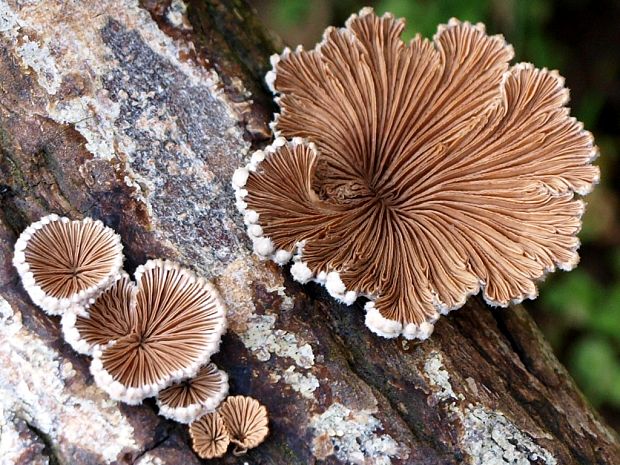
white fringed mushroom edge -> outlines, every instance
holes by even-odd
[[[208,413],[214,412],[216,409],[227,396],[229,391],[228,374],[218,368],[218,373],[221,378],[221,389],[216,395],[208,398],[199,403],[193,404],[183,407],[173,408],[161,403],[158,396],[156,402],[159,409],[159,414],[169,419],[171,419],[180,423],[189,424],[200,417]]]
[[[85,307],[89,301],[116,280],[120,275],[122,268],[124,257],[122,252],[123,248],[120,236],[110,228],[105,226],[101,221],[88,218],[81,220],[73,220],[74,223],[81,222],[86,223],[93,222],[103,229],[104,234],[112,237],[115,256],[113,266],[109,274],[95,285],[81,291],[67,298],[58,298],[47,295],[43,289],[37,284],[34,275],[30,270],[30,266],[26,260],[25,253],[29,241],[37,232],[52,222],[59,221],[66,223],[73,221],[55,214],[51,214],[32,224],[23,231],[16,242],[13,263],[22,281],[24,288],[34,303],[50,315],[61,315],[66,312],[83,313]]]
[[[157,259],[148,261],[137,268],[134,277],[139,288],[142,274],[154,268],[162,266],[166,269],[177,269],[190,278],[190,282],[196,282],[204,286],[213,297],[216,311],[214,318],[221,318],[221,323],[213,329],[213,341],[207,344],[201,355],[185,367],[175,371],[147,385],[136,387],[127,386],[116,380],[103,366],[101,359],[105,348],[93,348],[92,354],[93,358],[90,367],[90,371],[97,385],[109,394],[112,399],[132,405],[140,404],[146,398],[155,396],[161,390],[173,383],[184,379],[194,377],[200,368],[202,366],[209,362],[211,356],[219,350],[222,335],[226,332],[226,308],[214,286],[206,280],[197,276],[189,270],[173,262],[166,260]],[[114,346],[113,342],[106,348]]]

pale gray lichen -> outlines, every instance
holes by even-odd
[[[272,379],[275,383],[281,379],[294,390],[306,398],[312,399],[314,391],[320,386],[319,381],[310,370],[314,364],[314,354],[311,346],[307,343],[301,344],[295,334],[283,330],[275,329],[276,315],[262,315],[252,314],[247,321],[247,330],[239,333],[242,342],[254,355],[259,360],[265,362],[271,359],[272,355],[282,358],[289,358],[295,363],[284,370],[280,367],[281,363],[276,365],[272,371]],[[303,372],[297,371],[297,368],[302,368]]]
[[[382,423],[367,410],[352,410],[339,403],[334,403],[326,411],[319,415],[315,415],[310,422],[310,426],[313,430],[313,454],[320,460],[324,460],[330,455],[334,455],[343,462],[358,465],[388,465],[392,463],[390,458],[399,458],[400,448],[397,442],[387,434],[381,434],[376,431],[382,428]]]
[[[276,320],[276,315],[252,315],[248,321],[248,330],[240,334],[241,339],[245,346],[252,351],[259,361],[268,361],[273,353],[279,357],[287,357],[292,359],[298,367],[309,369],[314,365],[314,354],[312,348],[309,344],[300,344],[297,339],[296,335],[287,331],[274,329]]]
[[[18,18],[16,14],[12,11],[8,4],[4,1],[0,1],[0,32],[5,33],[9,33],[13,31],[19,27],[18,22]]]
[[[296,367],[292,365],[284,371],[283,378],[285,383],[291,386],[291,388],[306,398],[313,399],[314,397],[314,392],[320,385],[318,379],[311,373],[303,374],[296,371]]]
[[[526,465],[537,464],[556,465],[557,461],[549,452],[537,444],[527,435],[521,432],[516,426],[500,413],[487,410],[479,406],[467,408],[463,421],[464,432],[463,443],[468,453],[474,460],[472,465]]]
[[[24,459],[28,459],[28,465],[49,465],[49,457],[44,454],[45,444],[30,429],[27,423],[21,419],[15,416],[14,412],[5,412],[1,403],[0,406],[0,465],[14,465],[17,463],[25,464]]]
[[[65,364],[57,352],[49,348],[44,341],[29,331],[22,325],[21,314],[13,310],[6,300],[0,297],[0,423],[3,433],[0,442],[0,457],[8,456],[26,445],[15,444],[15,438],[10,432],[15,429],[16,422],[23,420],[49,437],[58,449],[56,455],[69,459],[76,451],[92,453],[102,463],[112,463],[124,448],[138,449],[133,437],[133,428],[119,411],[117,405],[94,387],[88,387],[79,393],[71,392],[66,384],[67,377],[72,378],[75,374],[73,369]],[[5,439],[4,432],[8,434]]]
[[[141,456],[138,460],[139,461],[134,462],[134,465],[164,465],[165,462],[160,458],[156,456],[151,453],[147,452],[147,453]]]
[[[38,82],[49,94],[56,94],[60,86],[60,77],[57,69],[55,60],[46,44],[40,45],[36,42],[29,40],[28,36],[24,36],[22,45],[17,48],[17,52],[22,59],[25,65],[33,69],[36,74]]]
[[[445,402],[447,410],[453,415],[454,420],[459,421],[462,427],[460,441],[464,451],[470,455],[473,465],[525,465],[545,463],[547,465],[556,465],[557,461],[548,451],[534,442],[530,435],[525,433],[499,412],[489,410],[480,405],[461,405],[466,398],[460,393],[456,394],[450,382],[449,372],[443,367],[443,360],[441,354],[437,352],[431,352],[423,367],[430,385],[436,388],[432,395],[436,400]],[[474,381],[469,379],[465,381],[470,385]]]
[[[437,388],[435,395],[438,400],[457,399],[457,397],[453,390],[451,385],[448,371],[443,368],[443,362],[441,354],[437,352],[431,352],[428,357],[425,363],[424,368],[429,380],[429,383],[433,386]]]
[[[181,0],[172,0],[171,4],[166,11],[166,17],[169,23],[173,26],[179,28],[188,30],[192,29],[191,23],[189,21],[187,17],[187,4]]]

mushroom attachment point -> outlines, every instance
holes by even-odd
[[[209,363],[200,369],[195,377],[179,381],[160,391],[157,397],[157,404],[161,415],[181,423],[190,423],[204,414],[215,410],[228,394],[228,377],[226,373],[218,369],[215,364]]]
[[[13,263],[18,271],[25,289],[35,304],[51,315],[60,315],[67,311],[80,312],[90,299],[107,287],[120,276],[123,261],[122,246],[119,236],[100,221],[89,218],[73,221],[55,214],[51,214],[34,223],[24,230],[16,242]]]
[[[222,457],[226,452],[230,441],[230,437],[222,418],[216,411],[205,415],[190,424],[190,434],[194,451],[203,459],[209,459]]]
[[[513,51],[502,36],[488,36],[483,25],[453,20],[441,26],[432,41],[418,36],[406,44],[400,38],[405,22],[387,14],[380,17],[367,7],[349,19],[343,29],[327,28],[323,41],[312,50],[287,50],[275,59],[268,79],[281,109],[272,126],[278,138],[236,176],[234,186],[256,254],[280,263],[292,257],[291,274],[302,283],[312,279],[325,285],[331,296],[350,305],[359,295],[368,297],[366,326],[383,337],[428,338],[439,315],[461,307],[469,296],[480,292],[490,305],[505,306],[537,295],[536,281],[557,268],[569,270],[578,262],[578,238],[584,206],[575,196],[587,194],[599,179],[599,169],[591,163],[597,154],[592,135],[568,113],[568,91],[557,72],[522,63],[510,66]]]
[[[136,287],[127,274],[123,272],[121,277],[111,286],[100,294],[86,309],[86,314],[82,315],[67,311],[63,316],[61,321],[64,338],[78,353],[92,355],[93,348],[102,348],[117,340],[130,334],[136,325],[135,297]]]
[[[152,260],[137,268],[135,275],[137,289],[132,295],[135,301],[131,302],[129,316],[133,322],[131,332],[110,342],[106,347],[94,348],[91,371],[97,384],[113,398],[131,404],[139,404],[144,398],[156,395],[160,390],[179,380],[192,377],[197,373],[200,367],[209,361],[211,355],[217,351],[226,326],[226,311],[214,287],[204,279],[196,277],[192,272],[170,261]]]
[[[255,399],[245,396],[229,396],[222,404],[218,410],[223,419],[230,436],[230,441],[236,445],[234,453],[236,455],[244,454],[249,449],[256,447],[263,442],[269,432],[267,409]]]

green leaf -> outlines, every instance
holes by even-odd
[[[290,27],[304,22],[304,21],[308,16],[312,5],[310,1],[304,0],[276,0],[274,8],[276,15],[277,24],[280,24],[286,27]]]
[[[620,284],[616,284],[611,290],[607,292],[601,304],[595,308],[593,312],[589,315],[589,320],[588,324],[589,328],[601,334],[605,334],[615,339],[620,343]]]
[[[579,328],[584,326],[591,321],[591,317],[601,306],[603,302],[603,290],[599,283],[580,268],[569,273],[557,276],[547,285],[541,293],[541,300],[543,307],[559,315],[567,325]]]
[[[436,33],[439,24],[446,24],[451,17],[455,17],[460,20],[475,23],[488,20],[490,4],[489,0],[472,0],[465,2],[460,0],[427,1],[419,0],[415,1],[399,0],[382,0],[377,3],[375,8],[378,13],[391,12],[397,17],[404,17],[407,22],[407,27],[403,35],[403,40],[408,41],[418,32],[425,37],[430,38]]]
[[[599,405],[604,402],[617,402],[618,398],[617,392],[620,387],[618,383],[620,379],[620,366],[615,351],[607,339],[601,337],[591,336],[578,341],[571,351],[569,362],[570,369],[578,384],[594,405]]]

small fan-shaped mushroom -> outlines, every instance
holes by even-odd
[[[226,453],[230,440],[229,434],[221,416],[216,412],[207,414],[192,422],[189,429],[194,451],[203,459],[209,459],[221,457]]]
[[[224,399],[228,392],[228,377],[226,373],[218,369],[215,364],[209,363],[201,368],[194,378],[179,381],[160,391],[157,397],[157,404],[161,415],[181,423],[189,423],[206,413],[214,410]]]
[[[94,221],[89,218],[79,221],[72,221],[67,218],[52,214],[34,223],[23,231],[16,243],[13,262],[32,301],[49,314],[56,315],[61,314],[69,308],[78,311],[94,296],[104,289],[119,276],[123,260],[121,239],[112,229],[105,227],[101,221]]]
[[[97,297],[92,304],[86,307],[86,315],[80,315],[73,312],[66,312],[61,319],[64,338],[77,352],[84,354],[91,355],[94,347],[102,347],[131,333],[136,324],[136,315],[135,308],[136,300],[134,294],[138,290],[127,274],[123,272],[121,277],[116,282]]]
[[[194,376],[201,365],[207,363],[211,355],[217,350],[226,325],[226,313],[215,289],[211,284],[176,264],[168,261],[152,260],[138,268],[135,274],[137,285],[135,296],[135,314],[131,314],[135,321],[130,333],[117,339],[104,348],[94,350],[91,368],[95,381],[115,399],[131,404],[140,403],[144,398],[152,396],[175,381]]]
[[[242,396],[229,396],[222,404],[218,410],[223,419],[230,436],[230,441],[238,446],[235,450],[235,454],[243,454],[249,449],[254,448],[264,441],[269,432],[267,409],[256,400],[250,397]]]
[[[428,338],[439,315],[461,307],[469,296],[481,292],[489,304],[503,306],[537,296],[536,282],[553,269],[570,269],[578,263],[578,237],[585,204],[575,196],[587,194],[598,180],[599,169],[591,163],[598,153],[591,134],[569,114],[567,89],[558,73],[523,63],[509,66],[514,52],[501,36],[488,36],[483,25],[452,20],[441,26],[432,41],[417,36],[407,44],[400,39],[405,24],[388,13],[380,17],[366,7],[341,29],[327,28],[323,42],[312,50],[287,50],[273,60],[274,70],[267,76],[281,110],[272,125],[277,137],[270,147],[253,155],[248,165],[236,171],[232,181],[256,254],[283,264],[295,255],[291,273],[300,283],[313,279],[322,283],[333,297],[350,304],[358,294],[368,296],[366,324],[374,332],[385,337]]]

